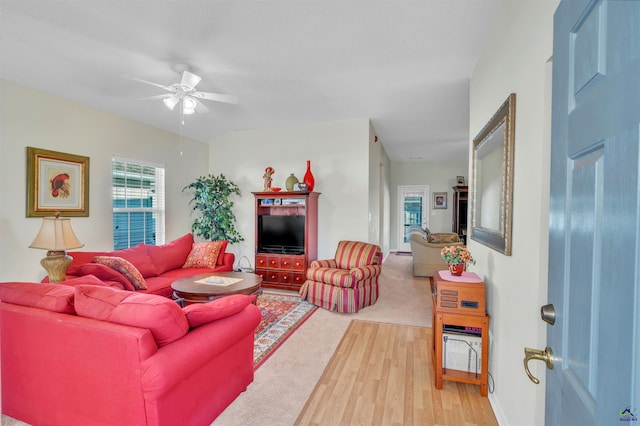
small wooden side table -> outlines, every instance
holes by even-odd
[[[438,308],[438,296],[437,287],[439,281],[444,281],[440,272],[446,271],[438,271],[431,280],[433,308],[433,339],[435,383],[436,389],[442,389],[443,380],[447,380],[465,383],[476,384],[480,386],[480,392],[482,396],[488,396],[488,381],[489,315],[483,312],[471,314],[464,312],[456,312],[451,309],[442,310]],[[481,369],[480,374],[447,368],[443,369],[443,355],[442,351],[443,339],[443,329],[445,325],[465,327],[469,327],[476,331],[481,331]],[[447,288],[456,287],[451,282],[447,281]],[[460,286],[467,286],[474,283],[460,282]],[[475,283],[482,282],[478,279],[472,278]]]

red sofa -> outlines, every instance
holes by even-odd
[[[219,242],[221,248],[214,268],[208,267],[204,268],[194,267],[182,268],[194,247],[194,240],[192,234],[187,234],[169,243],[158,246],[141,244],[128,249],[105,252],[93,251],[73,251],[68,253],[73,259],[67,271],[67,279],[72,279],[80,276],[93,275],[116,288],[145,293],[157,294],[167,297],[172,296],[171,282],[184,277],[210,272],[219,272],[232,271],[235,258],[234,254],[225,252],[227,241]],[[95,263],[96,256],[120,257],[131,263],[143,278],[146,289],[137,289],[130,277],[102,264]],[[42,282],[47,282],[49,278],[45,278]]]
[[[0,332],[2,413],[34,425],[208,425],[253,381],[253,357],[254,333],[261,316],[259,309],[251,303],[255,296],[238,295],[182,308],[168,298],[115,289],[99,282],[94,276],[73,279],[69,284],[0,283]]]

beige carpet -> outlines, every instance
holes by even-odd
[[[391,254],[384,260],[380,282],[380,295],[376,304],[366,308],[355,314],[341,314],[319,309],[256,371],[254,382],[214,421],[213,425],[244,426],[256,425],[267,426],[293,425],[338,345],[352,319],[421,326],[431,326],[431,304],[428,278],[415,278],[411,276],[411,257]]]
[[[293,425],[297,417],[314,388],[352,319],[421,326],[431,326],[431,303],[428,278],[415,278],[411,276],[411,257],[391,254],[384,260],[380,286],[380,295],[376,304],[366,308],[355,314],[341,314],[319,309],[256,371],[254,382],[215,420],[214,425],[244,426],[254,425],[267,426]],[[14,426],[26,424],[3,415],[1,425]]]

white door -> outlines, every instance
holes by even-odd
[[[562,0],[555,14],[554,30],[553,86],[550,213],[548,299],[555,312],[555,322],[547,328],[547,352],[537,354],[543,358],[548,354],[554,368],[546,370],[546,425],[602,425],[635,424],[640,408],[640,307],[639,263],[640,249],[640,184],[639,180],[640,132],[640,1],[620,1]],[[551,306],[547,305],[545,317],[552,323]]]
[[[421,185],[413,185],[409,186],[399,186],[398,193],[398,222],[399,226],[398,231],[398,251],[410,251],[410,246],[408,236],[408,231],[411,226],[418,225],[424,228],[428,227],[428,208],[429,186]]]

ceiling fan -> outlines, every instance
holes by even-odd
[[[144,99],[162,99],[164,103],[169,109],[173,110],[177,104],[181,104],[181,112],[186,115],[193,114],[194,112],[205,113],[209,110],[199,99],[235,104],[237,100],[236,96],[214,93],[197,91],[196,86],[201,81],[201,77],[190,72],[190,66],[183,64],[177,64],[174,68],[181,76],[180,82],[169,85],[164,85],[133,77],[127,76],[127,78],[164,89],[169,93],[152,96]]]

